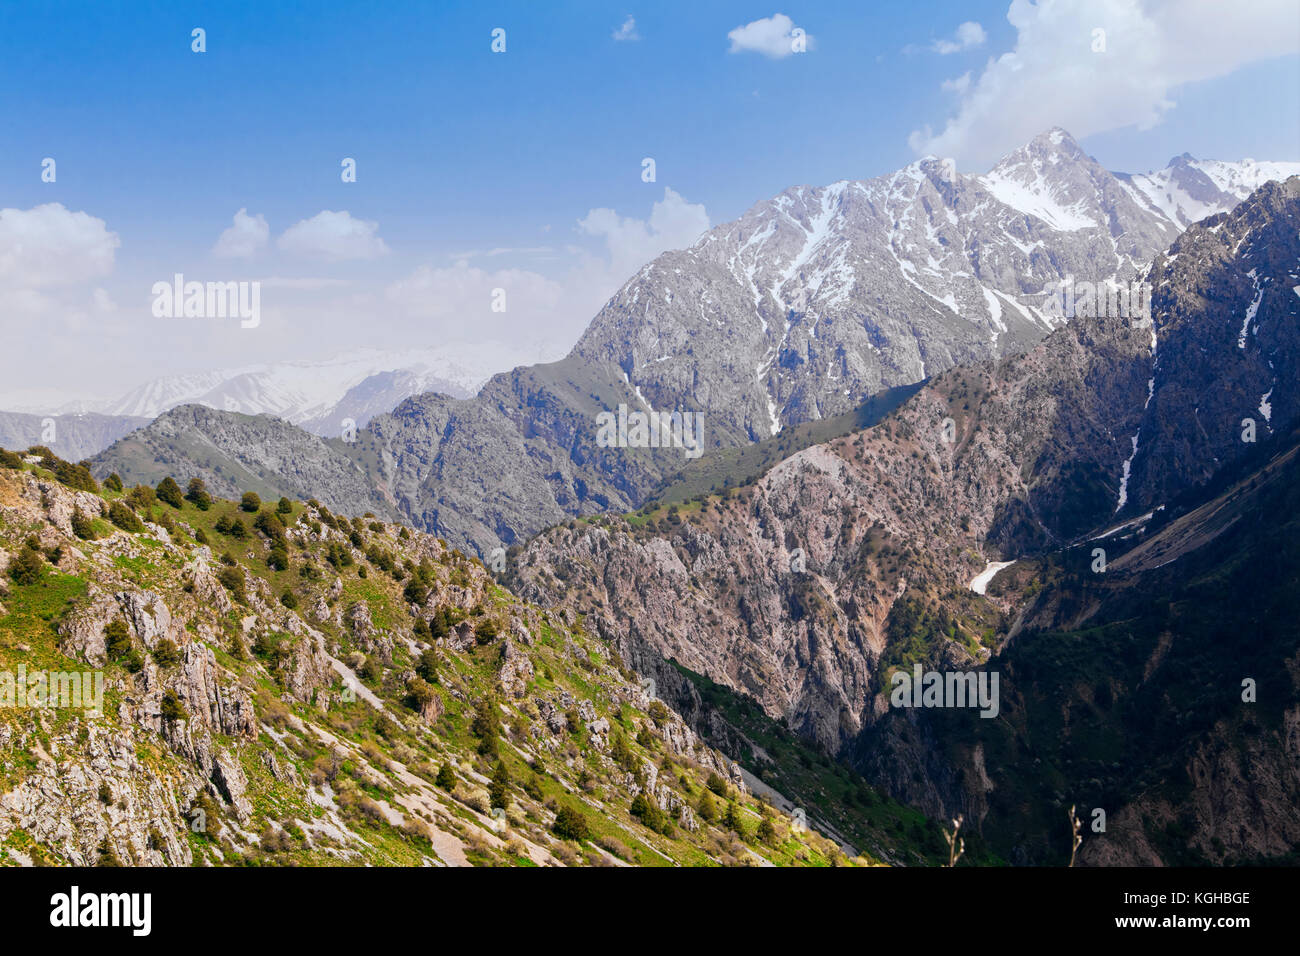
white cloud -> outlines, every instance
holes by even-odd
[[[634,16],[628,15],[622,25],[611,34],[613,39],[620,42],[641,40],[637,30]]]
[[[583,233],[604,239],[611,271],[625,278],[664,251],[686,247],[694,243],[711,225],[704,205],[688,203],[681,195],[666,186],[663,199],[654,203],[648,220],[620,217],[614,210],[606,208],[591,209],[577,225]]]
[[[484,257],[495,257],[503,255],[517,255],[540,256],[554,252],[554,248],[550,246],[513,246],[509,247],[497,247],[486,249],[467,250],[453,254],[450,258],[455,259],[468,259]]]
[[[410,275],[389,285],[386,291],[386,298],[412,317],[461,323],[470,320],[477,324],[499,315],[498,322],[516,324],[552,314],[564,293],[560,283],[532,271],[516,269],[507,269],[491,271],[472,266],[462,258],[446,269],[423,264]],[[497,288],[505,291],[505,312],[493,312],[492,305]]]
[[[82,212],[71,212],[58,202],[23,210],[11,208],[0,209],[0,291],[30,290],[77,283],[107,275],[113,270],[115,251],[121,243],[118,235],[108,230],[104,221]]]
[[[92,308],[97,312],[106,314],[117,312],[117,306],[108,291],[102,288],[96,287],[92,293]]]
[[[348,211],[335,212],[326,210],[309,219],[303,220],[290,227],[278,238],[278,246],[284,251],[305,256],[335,261],[351,259],[372,259],[386,254],[389,248],[377,234],[378,222],[355,219]]]
[[[791,18],[779,12],[772,17],[760,19],[730,31],[727,35],[731,42],[729,53],[756,52],[773,59],[785,58],[795,52],[795,38],[792,34],[796,28]],[[813,36],[805,34],[802,38],[808,51],[813,49]]]
[[[941,86],[942,90],[963,94],[969,89],[972,75],[970,71],[968,71],[959,77],[942,81]]]
[[[941,55],[948,55],[982,45],[986,40],[986,34],[982,26],[978,22],[968,21],[959,25],[953,39],[939,39],[932,42],[930,49]]]
[[[263,288],[274,288],[310,291],[347,286],[351,284],[350,280],[334,278],[312,277],[287,277],[273,276],[259,280]]]
[[[421,329],[422,335],[461,334],[469,322],[477,335],[496,338],[541,339],[557,344],[558,353],[565,352],[615,291],[650,260],[667,250],[691,246],[710,226],[704,206],[690,203],[668,187],[662,199],[654,203],[646,220],[621,216],[613,209],[593,208],[575,225],[580,234],[601,243],[598,253],[575,244],[552,249],[568,261],[549,276],[526,268],[486,269],[469,264],[469,256],[457,257],[451,266],[423,265],[385,289],[386,303],[400,313],[426,323]],[[516,254],[540,251],[544,247],[501,247],[474,255]],[[492,311],[494,289],[506,290],[506,311]]]
[[[247,258],[267,245],[269,238],[269,226],[263,215],[248,216],[246,208],[242,208],[233,216],[233,224],[221,233],[213,249],[213,256],[225,258]]]
[[[928,127],[912,132],[908,142],[916,152],[957,157],[967,168],[985,166],[1049,127],[1062,126],[1078,138],[1131,125],[1143,130],[1158,124],[1174,105],[1172,95],[1180,85],[1225,75],[1248,63],[1300,51],[1300,32],[1294,0],[1265,0],[1226,7],[1217,0],[1040,0],[1012,0],[1006,17],[1018,33],[1014,50],[990,60],[974,82],[948,81],[961,98],[957,112],[937,134]],[[1104,31],[1104,51],[1096,53],[1098,30]]]

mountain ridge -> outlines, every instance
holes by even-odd
[[[362,463],[375,489],[410,522],[482,555],[571,516],[634,509],[682,466],[680,450],[594,448],[595,416],[625,404],[632,411],[695,411],[705,416],[706,450],[746,446],[791,425],[843,415],[886,388],[912,384],[953,366],[1024,351],[1062,322],[1043,297],[1071,278],[1102,286],[1136,276],[1135,264],[1163,250],[1181,228],[1086,156],[1064,131],[1050,130],[997,164],[992,179],[957,174],[950,162],[924,159],[885,177],[816,188],[794,187],[711,230],[691,248],[664,254],[641,269],[604,305],[566,359],[494,375],[473,400],[417,395],[377,417],[339,452]],[[1091,222],[1056,229],[1040,216],[1045,203]],[[112,448],[98,459],[98,468],[128,475],[134,465]],[[991,188],[1019,201],[1028,211],[1002,202]],[[185,471],[185,461],[163,457],[174,470]]]

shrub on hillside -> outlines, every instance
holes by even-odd
[[[92,519],[79,508],[75,508],[70,520],[73,533],[82,540],[94,540],[97,536],[93,526]]]
[[[99,486],[86,464],[74,464],[61,460],[56,463],[54,468],[55,478],[63,484],[76,490],[99,492]]]
[[[188,714],[176,693],[172,690],[167,690],[163,696],[160,709],[162,718],[167,721],[188,720]]]
[[[138,533],[144,531],[144,526],[136,514],[123,501],[115,501],[111,504],[108,517],[113,524],[125,531],[132,533]]]
[[[421,655],[415,667],[417,675],[426,681],[433,683],[437,682],[438,655],[432,648],[424,650]]]
[[[125,622],[120,618],[115,618],[106,626],[104,635],[108,659],[116,660],[128,654],[132,649],[132,643],[129,630]]]
[[[41,579],[44,567],[44,561],[40,552],[29,545],[25,545],[10,563],[8,569],[9,577],[18,585],[27,586],[37,584]]]
[[[158,666],[165,668],[174,666],[181,661],[181,653],[176,644],[171,639],[163,639],[157,644],[152,653],[154,659]]]
[[[242,568],[236,565],[223,567],[218,574],[218,579],[231,593],[239,603],[246,603],[245,578]]]
[[[163,479],[157,486],[156,491],[157,499],[177,509],[182,509],[184,502],[184,496],[179,486],[173,478],[169,476]]]
[[[132,507],[138,511],[146,510],[157,504],[158,499],[153,489],[145,485],[136,484],[127,495],[127,500]]]
[[[581,842],[589,837],[590,831],[587,819],[581,812],[570,806],[562,806],[556,815],[552,830],[557,836],[563,839]]]
[[[191,479],[188,485],[185,498],[195,505],[200,511],[206,511],[210,508],[212,500],[202,479],[196,477]]]

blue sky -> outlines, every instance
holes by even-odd
[[[0,208],[26,210],[50,202],[103,221],[118,240],[110,270],[91,265],[62,283],[0,273],[4,323],[61,335],[45,347],[69,367],[86,369],[86,387],[107,393],[159,372],[158,356],[139,346],[151,282],[180,270],[197,278],[286,277],[334,282],[286,307],[284,323],[261,331],[255,349],[265,358],[311,357],[357,343],[429,345],[466,334],[550,343],[563,352],[602,300],[648,255],[701,217],[716,225],[789,186],[880,175],[912,161],[954,115],[966,125],[938,142],[969,172],[1048,125],[1064,125],[1108,168],[1145,172],[1184,150],[1214,158],[1300,159],[1300,12],[1263,11],[1258,49],[1228,26],[1165,30],[1156,1],[1097,0],[1089,17],[1108,24],[1113,83],[1093,96],[1019,100],[990,73],[983,107],[952,86],[964,75],[975,92],[992,59],[1025,44],[1028,72],[1054,69],[1051,30],[1023,20],[1039,12],[1020,1],[1020,28],[1008,20],[1008,3],[864,3],[858,0],[777,7],[735,2],[630,4],[583,2],[459,3],[59,3],[8,5],[0,14],[0,110],[7,137],[0,161]],[[390,288],[423,267],[428,293],[514,269],[536,277],[537,313],[516,312],[524,327],[418,309],[405,316]],[[318,261],[278,248],[277,236],[326,209],[375,225],[383,253]],[[806,53],[776,57],[753,50],[730,51],[728,32],[781,12],[813,38]],[[248,342],[209,332],[201,348],[175,331],[148,334],[180,369],[246,360]],[[214,245],[239,208],[268,222],[269,240],[256,256],[213,258]],[[577,226],[594,209],[611,209],[635,231],[658,201],[668,225],[620,248],[627,236]],[[10,355],[0,372],[20,388],[38,385],[46,370]],[[1205,48],[1224,61],[1199,72],[1181,65],[1168,89],[1154,81]],[[1172,103],[1147,130],[1125,121],[1143,113],[1142,98]],[[59,297],[94,287],[105,293],[83,314]],[[340,158],[357,159],[358,182],[340,182]],[[57,182],[40,182],[40,160],[57,159]],[[207,52],[190,51],[193,27],[206,29]],[[490,32],[505,28],[507,52],[492,54]],[[641,181],[641,159],[656,159],[657,182]],[[979,42],[961,40],[961,23],[979,23]],[[635,26],[627,40],[612,36],[632,16]],[[1030,41],[1051,61],[1034,68]],[[1200,0],[1183,0],[1182,10],[1214,8]],[[469,278],[445,271],[466,261]]]

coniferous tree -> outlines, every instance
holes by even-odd
[[[184,502],[184,496],[179,486],[172,477],[168,475],[156,487],[156,494],[159,500],[177,509],[182,509]]]
[[[507,808],[509,800],[509,790],[511,779],[507,768],[503,761],[498,761],[497,766],[488,789],[492,807]]]
[[[208,511],[213,501],[202,479],[196,477],[190,480],[185,497],[201,511]]]
[[[40,552],[29,545],[25,545],[9,565],[8,572],[10,577],[16,584],[25,586],[39,583],[44,569],[44,561]]]

